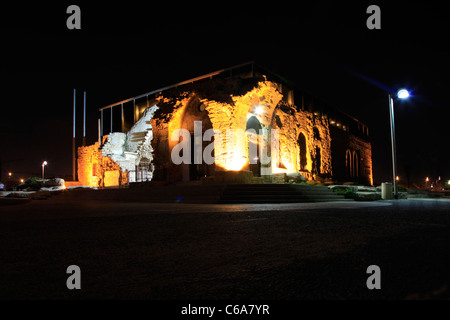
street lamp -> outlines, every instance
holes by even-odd
[[[42,164],[42,179],[44,179],[44,168],[47,164],[47,161],[44,161]]]
[[[397,178],[397,164],[396,151],[395,134],[394,111],[394,106],[393,99],[390,92],[388,96],[389,98],[390,121],[391,138],[392,154],[393,175],[394,195],[394,199],[398,199],[398,182],[396,178]],[[409,97],[409,93],[406,89],[402,89],[397,92],[397,97],[400,99],[405,99]]]

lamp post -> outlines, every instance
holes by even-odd
[[[44,168],[47,164],[47,161],[44,161],[42,164],[42,179],[44,179]]]
[[[389,99],[390,122],[391,139],[392,155],[393,177],[394,195],[394,199],[398,199],[398,191],[397,170],[397,166],[396,147],[395,134],[394,111],[394,105],[392,96],[390,94],[388,95]],[[409,97],[409,93],[406,89],[402,89],[397,92],[397,97],[401,99],[405,99]]]

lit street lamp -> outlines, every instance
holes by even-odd
[[[47,164],[47,161],[44,161],[42,164],[42,179],[44,179],[44,168]]]
[[[398,199],[398,192],[397,169],[396,147],[395,138],[395,134],[394,111],[394,105],[392,96],[389,93],[389,100],[390,120],[391,138],[392,154],[393,176],[394,195],[394,199]],[[406,89],[402,89],[397,92],[397,97],[400,99],[405,99],[409,97],[409,93]]]

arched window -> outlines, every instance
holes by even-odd
[[[353,151],[353,161],[352,165],[353,177],[358,177],[359,175],[359,159],[358,155],[356,151]]]
[[[255,116],[251,116],[248,120],[246,125],[246,129],[244,130],[248,131],[251,130],[251,132],[256,134],[259,135],[261,134],[262,127],[260,122]],[[254,129],[254,133],[253,131]]]
[[[348,148],[346,151],[346,168],[347,176],[349,177],[353,177],[352,166],[352,154],[350,150]]]
[[[298,137],[298,141],[297,141],[299,146],[300,166],[300,170],[306,170],[307,162],[307,156],[306,139],[303,133],[300,133]]]
[[[315,140],[319,140],[320,142],[321,138],[320,133],[317,127],[314,127],[313,130],[313,135]]]
[[[358,178],[359,176],[359,157],[357,151],[353,150],[347,149],[346,154],[346,162],[347,176],[351,178]]]

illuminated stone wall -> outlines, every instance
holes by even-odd
[[[96,143],[90,146],[82,147],[78,147],[78,156],[77,163],[78,171],[77,169],[78,177],[78,181],[84,186],[98,187],[100,179],[99,172],[99,163],[101,163],[101,152],[99,152],[99,145],[97,141]]]
[[[214,129],[219,129],[224,137],[222,147],[218,149],[220,152],[215,154],[218,170],[235,170],[248,169],[249,160],[248,153],[248,141],[245,130],[249,115],[256,117],[261,124],[263,130],[269,128],[271,123],[273,113],[282,96],[277,90],[277,84],[267,81],[261,81],[254,88],[243,95],[237,96],[231,96],[232,102],[227,104],[207,99],[202,100],[205,105],[210,117]],[[227,134],[227,129],[233,129],[235,134]],[[259,108],[257,113],[255,108]]]
[[[359,165],[358,170],[358,175],[357,180],[358,180],[370,185],[373,185],[372,162],[372,157],[371,144],[364,140],[355,136],[351,136],[349,140],[349,150],[356,151],[358,156]]]
[[[88,146],[78,148],[78,157],[77,161],[78,167],[78,179],[80,185],[94,187],[124,186],[128,184],[129,176],[127,172],[123,172],[118,164],[109,157],[103,155],[98,143],[97,141],[95,144]],[[113,178],[117,181],[112,181]]]
[[[227,92],[222,83],[218,82],[214,94],[206,92],[200,87],[194,87],[189,91],[183,91],[159,96],[159,105],[164,109],[152,122],[156,139],[152,141],[153,147],[161,152],[156,152],[155,163],[160,159],[160,166],[167,173],[163,175],[170,181],[185,180],[181,167],[173,165],[170,160],[170,152],[179,141],[171,141],[171,135],[177,128],[181,128],[187,116],[186,110],[193,100],[198,101],[198,105],[203,105],[205,115],[209,118],[213,128],[220,131],[223,138],[219,146],[215,148],[215,171],[229,171],[250,170],[249,157],[249,142],[261,141],[268,143],[272,129],[279,129],[279,162],[272,156],[272,163],[268,166],[261,165],[261,175],[284,173],[288,174],[299,173],[308,180],[331,181],[337,176],[342,181],[360,181],[372,185],[371,143],[350,134],[341,124],[339,129],[340,133],[333,138],[330,129],[333,127],[327,114],[298,107],[284,99],[278,84],[262,77],[244,92]],[[358,151],[359,177],[346,177],[345,152],[336,156],[344,158],[343,162],[338,161],[333,166],[332,151],[332,144],[339,144]],[[263,136],[257,136],[246,133],[245,129],[249,117],[255,117],[261,125]],[[305,140],[304,150],[300,150],[299,139],[301,134]],[[229,129],[234,129],[235,136],[227,135]],[[194,118],[188,118],[193,122]]]
[[[317,116],[310,112],[302,110],[297,111],[295,106],[283,105],[276,109],[272,123],[272,128],[279,129],[281,164],[281,168],[274,168],[274,172],[282,172],[291,173],[300,172],[307,180],[316,179],[318,174],[331,177],[332,173],[331,156],[331,143],[328,119],[324,116]],[[306,138],[306,150],[301,150],[298,141],[301,133]],[[302,167],[300,153],[303,152],[306,154],[306,165]],[[320,157],[320,160],[314,161]],[[320,152],[320,156],[316,153]]]
[[[333,179],[340,181],[344,181],[357,182],[370,185],[373,185],[372,162],[372,154],[370,142],[359,137],[355,134],[352,134],[330,125],[330,132],[332,140],[331,150],[333,171]],[[356,153],[358,162],[356,175],[351,175],[351,161],[348,157],[349,154],[353,157],[354,153]]]
[[[331,119],[326,112],[317,112],[310,108],[295,105],[292,92],[287,91],[279,83],[267,80],[265,76],[246,79],[235,78],[223,79],[209,79],[202,82],[171,89],[156,95],[150,108],[149,103],[137,106],[139,110],[144,110],[141,117],[127,133],[111,133],[99,149],[98,143],[92,146],[79,148],[79,178],[85,185],[105,186],[105,172],[120,171],[120,185],[137,181],[137,172],[134,171],[143,159],[149,163],[149,179],[175,182],[202,179],[214,180],[215,173],[223,182],[227,172],[238,171],[252,171],[255,176],[262,176],[260,181],[272,181],[268,176],[276,176],[278,182],[284,174],[299,174],[307,180],[330,181],[351,181],[373,184],[371,146],[364,134],[368,134],[366,129],[362,134],[349,132],[349,124]],[[194,135],[194,121],[202,121],[202,133],[211,128],[222,134],[220,141],[216,135],[213,164],[175,164],[171,158],[171,153],[182,140],[178,134],[179,129],[185,129]],[[262,154],[258,161],[263,162],[271,157],[268,164],[263,163],[256,169],[249,156],[251,145],[269,149],[267,156]],[[357,174],[350,176],[346,156],[347,151],[357,155]],[[277,131],[279,140],[279,158],[270,152],[271,145],[270,136]],[[261,131],[255,134],[245,130],[250,121],[257,124]],[[202,151],[211,141],[202,141]],[[235,130],[233,135],[228,134],[228,130]],[[109,172],[107,176],[116,176]]]

